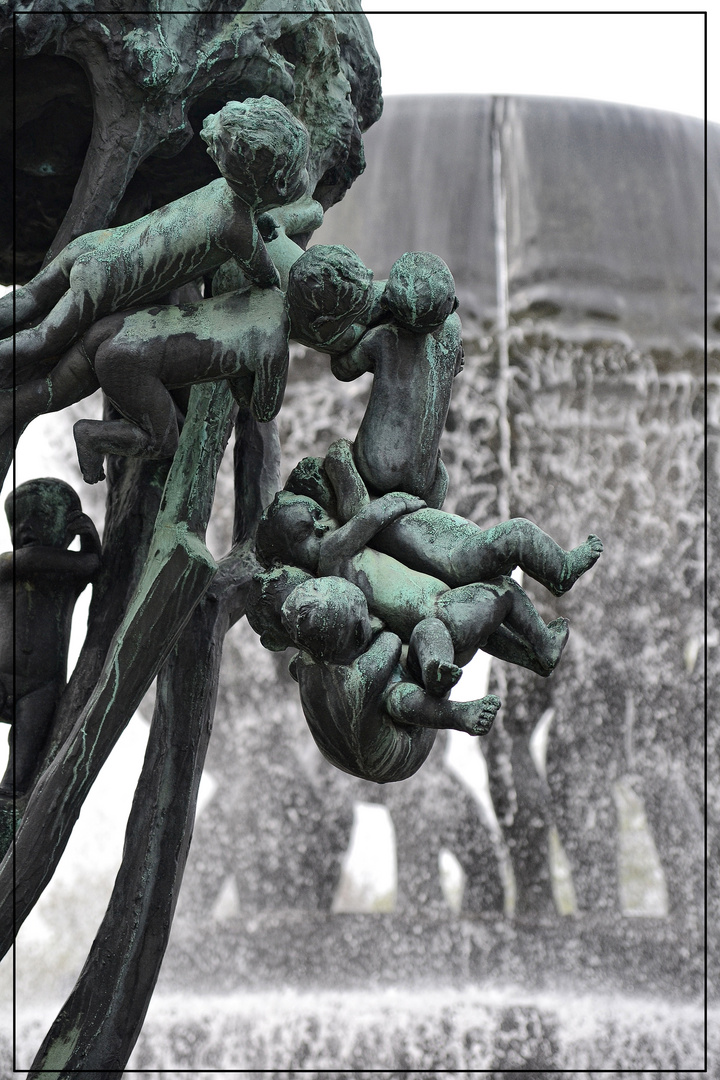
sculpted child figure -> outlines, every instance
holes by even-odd
[[[341,439],[331,447],[324,461],[306,458],[295,469],[285,488],[315,498],[342,523],[348,521],[373,495],[398,489],[422,497],[429,506],[400,518],[373,537],[370,545],[414,569],[433,575],[456,587],[508,574],[518,565],[557,596],[564,593],[599,559],[603,544],[593,533],[579,547],[566,551],[529,520],[516,518],[485,531],[463,518],[439,511],[447,488],[447,474],[437,451],[447,415],[453,379],[462,366],[462,348],[453,279],[443,261],[426,253],[407,253],[393,265],[387,282],[373,282],[372,274],[352,250],[339,246],[313,245],[290,269],[288,292],[297,309],[292,332],[296,340],[330,353],[332,370],[338,378],[352,379],[368,369],[375,373],[367,409],[353,445]]]
[[[350,351],[331,360],[333,375],[346,382],[370,370],[374,377],[367,407],[354,442],[353,455],[359,472],[372,494],[405,491],[423,498],[430,507],[442,507],[449,479],[440,457],[439,444],[445,426],[455,376],[462,370],[464,356],[460,321],[455,311],[458,305],[452,274],[441,258],[426,252],[405,253],[391,268],[381,301],[392,319],[370,329]]]
[[[274,418],[282,403],[288,368],[288,338],[292,320],[304,318],[294,303],[287,304],[281,290],[243,285],[238,263],[224,264],[212,283],[220,294],[192,304],[162,305],[116,313],[99,320],[63,355],[48,375],[29,379],[13,391],[0,392],[0,472],[9,468],[14,441],[28,424],[39,415],[71,406],[101,387],[125,419],[112,421],[80,420],[73,428],[83,477],[90,484],[104,478],[102,458],[105,454],[162,458],[174,455],[178,442],[177,412],[170,390],[203,382],[226,378],[239,405],[249,406],[256,419],[264,423]],[[305,197],[276,215],[278,235],[268,245],[286,280],[288,268],[303,252],[286,231],[316,224],[318,204]]]
[[[424,252],[406,253],[393,264],[387,282],[372,283],[372,275],[348,248],[317,245],[300,258],[290,270],[288,296],[303,297],[302,309],[317,313],[297,334],[299,340],[330,353],[333,375],[347,382],[370,370],[374,376],[369,401],[352,449],[359,472],[372,494],[405,491],[423,498],[430,506],[441,507],[447,490],[448,476],[440,457],[439,444],[446,421],[454,378],[462,368],[463,352],[454,281],[448,268],[440,257]]]
[[[293,321],[293,338],[303,344],[334,357],[342,355],[355,346],[370,327],[388,318],[382,300],[386,282],[375,282],[372,272],[352,250],[342,245],[318,245],[311,247],[294,262],[288,273],[287,298],[297,313]]]
[[[94,324],[64,355],[48,376],[28,381],[14,391],[15,435],[39,414],[65,408],[101,388],[125,419],[106,421],[83,419],[73,426],[82,476],[89,484],[104,479],[103,458],[106,453],[126,457],[166,458],[174,455],[179,439],[177,412],[170,389],[226,378],[239,405],[249,406],[257,421],[271,421],[281,406],[287,378],[289,322],[283,295],[279,289],[246,288],[190,304],[158,306],[110,315]],[[4,452],[14,423],[10,396],[0,403],[0,444]]]
[[[256,419],[264,423],[275,417],[283,400],[288,366],[288,336],[296,319],[302,324],[301,295],[287,305],[281,290],[243,285],[238,263],[226,263],[213,279],[213,289],[220,293],[197,303],[162,305],[116,313],[97,321],[58,361],[48,375],[27,380],[13,391],[0,392],[0,479],[9,468],[14,444],[26,426],[39,415],[68,407],[101,388],[125,419],[112,421],[82,420],[75,423],[74,432],[82,474],[88,484],[104,479],[102,459],[105,454],[159,458],[173,456],[178,444],[177,412],[170,390],[225,378],[240,406],[249,406]],[[305,197],[277,214],[277,235],[267,246],[286,281],[289,266],[304,253],[286,230],[318,225],[319,204]]]
[[[228,103],[219,113],[206,117],[201,134],[223,177],[127,225],[89,233],[74,240],[28,284],[15,292],[16,318],[19,330],[15,338],[16,383],[48,371],[62,352],[99,317],[151,299],[213,271],[233,257],[251,281],[262,287],[277,285],[280,280],[256,225],[256,215],[301,198],[310,183],[306,167],[309,144],[306,128],[279,101],[266,96]],[[9,338],[0,341],[0,385],[12,385],[13,341]],[[13,320],[13,299],[10,294],[0,301],[0,331],[9,331]]]
[[[370,546],[393,557],[410,568],[438,577],[453,588],[509,574],[518,566],[556,596],[564,595],[595,563],[604,549],[601,542],[594,534],[576,548],[565,550],[534,523],[524,518],[515,518],[485,530],[467,519],[433,508],[425,507],[399,517],[371,538]],[[285,485],[287,491],[308,496],[320,504],[333,521],[333,527],[348,521],[369,502],[369,494],[355,462],[353,449],[347,440],[341,439],[331,445],[324,459],[307,458],[298,463]]]
[[[93,521],[83,513],[77,493],[61,480],[46,478],[32,480],[20,485],[5,503],[15,551],[0,555],[0,682],[0,719],[14,725],[10,759],[0,785],[0,794],[12,795],[14,777],[16,794],[23,794],[31,780],[65,682],[72,615],[77,598],[101,567],[101,545]],[[67,550],[74,536],[80,536],[80,551]]]
[[[290,662],[290,672],[298,683],[302,708],[312,735],[320,751],[338,769],[377,783],[400,781],[414,774],[428,757],[439,728],[450,728],[481,736],[489,731],[501,702],[493,694],[472,702],[455,702],[431,694],[409,678],[401,663],[402,642],[395,633],[375,631],[363,592],[343,578],[325,577],[298,585],[290,592],[281,609],[282,624],[299,651]],[[411,637],[410,653],[415,644]]]
[[[257,555],[267,565],[282,563],[294,565],[314,575],[342,577],[361,588],[371,612],[406,643],[414,636],[414,650],[422,682],[428,691],[443,694],[460,679],[460,667],[502,627],[506,626],[532,656],[538,670],[547,676],[556,666],[568,636],[567,620],[561,618],[546,626],[522,589],[510,578],[497,577],[492,580],[452,589],[442,580],[411,569],[395,559],[367,546],[377,533],[402,516],[422,508],[423,501],[403,493],[389,493],[367,504],[341,528],[311,498],[280,491],[262,516],[257,535]]]

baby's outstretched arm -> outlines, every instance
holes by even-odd
[[[240,265],[252,282],[262,288],[269,288],[280,285],[280,277],[276,269],[263,239],[250,211],[248,211],[248,222],[244,223],[248,229],[235,230],[235,241],[233,245],[233,252]]]
[[[341,566],[360,553],[377,533],[401,516],[423,508],[425,504],[420,498],[399,492],[392,492],[366,505],[348,522],[339,529],[330,533],[323,539],[317,573],[322,576],[332,575],[343,576]]]
[[[323,224],[323,210],[321,204],[314,199],[307,191],[303,196],[293,202],[275,208],[262,217],[270,218],[274,224],[277,230],[289,237],[296,235],[301,235],[316,230]]]
[[[256,221],[266,244],[270,256],[279,273],[282,290],[287,289],[290,268],[305,252],[291,237],[308,235],[321,226],[323,219],[323,208],[307,192],[301,199],[263,214]]]

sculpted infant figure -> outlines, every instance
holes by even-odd
[[[353,453],[358,470],[372,494],[403,490],[423,498],[429,506],[439,508],[444,501],[449,478],[440,457],[439,444],[445,425],[455,376],[461,371],[464,359],[460,321],[455,311],[458,305],[452,275],[442,259],[426,252],[406,253],[393,264],[380,302],[392,319],[370,329],[350,351],[331,360],[333,375],[346,382],[370,370],[374,376],[368,404],[354,442]]]
[[[65,354],[47,377],[28,381],[15,391],[14,415],[16,435],[38,414],[65,408],[101,388],[125,419],[109,421],[79,420],[73,428],[82,475],[88,484],[104,479],[103,458],[106,453],[126,457],[166,458],[174,455],[179,439],[177,413],[170,389],[226,378],[239,405],[249,406],[257,421],[271,421],[281,406],[287,380],[289,319],[281,290],[249,287],[191,304],[158,306],[111,315],[98,321]],[[0,433],[8,433],[13,422],[12,401],[0,401]]]
[[[374,495],[402,490],[420,497],[432,507],[441,507],[447,490],[448,476],[439,454],[439,444],[447,416],[454,378],[462,368],[463,352],[453,277],[440,257],[424,252],[406,253],[393,264],[387,282],[373,283],[372,274],[351,250],[342,247],[316,245],[299,258],[289,273],[288,296],[301,297],[308,320],[297,330],[297,339],[331,355],[331,371],[339,380],[350,381],[369,371],[374,375],[369,401],[352,450],[361,478]]]
[[[402,642],[394,632],[375,633],[363,592],[343,578],[325,577],[298,585],[290,592],[281,609],[282,624],[300,651],[292,658],[289,671],[298,683],[302,708],[313,738],[326,759],[341,770],[377,783],[397,782],[414,774],[426,759],[434,743],[437,730],[452,728],[477,736],[488,732],[501,703],[493,694],[473,702],[453,702],[424,689],[408,676],[401,662]]]
[[[220,112],[206,118],[201,134],[223,177],[127,225],[90,233],[75,239],[27,285],[15,292],[16,318],[19,331],[15,339],[16,377],[13,381],[13,340],[9,338],[0,341],[0,385],[8,386],[48,372],[62,352],[102,315],[132,307],[211,272],[233,257],[250,280],[262,288],[279,285],[279,278],[256,224],[257,215],[300,198],[308,188],[307,160],[309,144],[306,128],[279,101],[266,96],[228,103]],[[0,300],[0,331],[10,331],[13,319],[13,298],[9,295]]]
[[[556,596],[564,595],[595,563],[604,549],[601,542],[593,533],[578,547],[566,550],[532,522],[523,518],[515,518],[486,529],[464,518],[433,508],[425,507],[399,517],[369,540],[370,546],[391,556],[412,569],[438,577],[453,588],[510,574],[517,566]],[[341,439],[330,445],[325,459],[307,458],[298,463],[284,486],[287,491],[308,496],[320,504],[330,517],[343,524],[369,502],[369,494],[355,462],[353,449],[347,440]],[[368,454],[375,449],[367,444]]]
[[[370,327],[388,317],[382,302],[385,282],[374,281],[372,272],[352,250],[342,245],[318,245],[311,247],[294,262],[288,273],[287,298],[298,313],[293,322],[293,338],[299,342],[333,357],[342,355],[355,346]]]
[[[101,568],[101,545],[93,521],[83,513],[76,491],[62,481],[46,477],[21,484],[4,503],[12,532],[15,551],[0,555],[0,682],[0,719],[14,725],[10,759],[0,785],[0,794],[12,795],[14,779],[17,795],[26,790],[47,736],[59,697],[65,685],[71,622],[76,599]],[[80,536],[80,551],[67,550],[74,536]]]
[[[403,493],[389,493],[367,504],[341,528],[309,497],[280,491],[262,516],[258,530],[256,548],[260,560],[269,566],[279,562],[296,566],[315,576],[340,576],[357,585],[365,595],[370,611],[407,644],[413,635],[423,685],[434,692],[445,693],[461,676],[459,665],[467,662],[478,648],[483,648],[500,626],[505,625],[523,642],[541,673],[548,675],[558,662],[568,634],[567,620],[561,618],[546,626],[522,589],[510,578],[499,577],[453,589],[440,579],[411,569],[395,559],[367,546],[376,534],[402,516],[422,508],[423,501]],[[430,643],[425,646],[425,632]]]
[[[45,376],[27,380],[13,391],[0,392],[0,474],[9,468],[15,440],[30,422],[43,413],[62,410],[101,388],[125,419],[109,421],[81,420],[73,427],[83,479],[92,484],[104,478],[103,455],[158,458],[172,457],[179,442],[177,414],[171,390],[225,378],[240,406],[249,406],[256,419],[264,423],[275,417],[283,400],[288,368],[288,337],[295,322],[303,323],[306,294],[299,290],[287,303],[280,289],[242,285],[238,264],[225,264],[213,282],[221,294],[191,304],[159,305],[115,313],[95,322]],[[278,215],[278,235],[268,244],[274,258],[278,259],[284,279],[289,267],[303,252],[284,230],[317,222],[316,202],[302,198]]]

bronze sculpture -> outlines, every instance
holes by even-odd
[[[0,623],[0,719],[11,724],[9,763],[0,782],[0,803],[5,814],[12,814],[13,795],[24,795],[33,779],[65,683],[72,614],[78,595],[96,577],[102,563],[100,542],[93,522],[82,510],[79,497],[69,485],[57,479],[44,478],[26,482],[10,493],[5,507],[13,537],[14,551],[0,555],[0,607],[5,615]],[[10,844],[13,829],[6,828],[2,840],[2,855]],[[80,536],[80,551],[69,551],[68,547],[75,536]]]
[[[437,519],[448,483],[438,449],[454,379],[463,361],[452,276],[441,261],[426,253],[408,253],[396,262],[387,282],[376,282],[351,251],[334,251],[330,291],[312,286],[319,252],[303,257],[300,241],[319,221],[317,188],[308,187],[298,122],[290,123],[298,152],[283,177],[268,176],[274,147],[260,145],[250,168],[239,178],[222,158],[223,141],[214,142],[219,122],[209,116],[205,131],[225,177],[185,200],[105,235],[78,238],[17,296],[18,424],[101,386],[120,415],[77,424],[76,438],[85,480],[100,479],[103,455],[126,469],[157,466],[153,482],[160,490],[167,470],[158,465],[176,454],[152,541],[141,548],[142,586],[130,591],[104,659],[98,694],[84,705],[78,726],[59,725],[50,777],[66,776],[79,742],[95,724],[109,725],[97,701],[113,692],[108,673],[113,663],[136,697],[158,669],[138,654],[155,608],[166,602],[176,574],[176,607],[167,610],[165,661],[177,640],[218,601],[210,585],[226,572],[243,603],[254,564],[253,533],[259,505],[270,501],[267,485],[256,500],[250,481],[239,485],[238,502],[253,503],[249,530],[238,532],[230,566],[218,569],[202,542],[209,507],[201,476],[210,488],[234,403],[267,423],[279,409],[287,370],[288,335],[329,353],[335,374],[346,379],[371,369],[376,376],[367,413],[354,447],[331,447],[322,466],[339,516],[333,524],[322,502],[291,492],[278,500],[293,533],[286,557],[307,568],[302,581],[287,566],[271,572],[280,581],[265,639],[276,646],[285,638],[301,649],[292,664],[313,735],[334,763],[383,783],[409,775],[423,762],[439,726],[484,734],[500,705],[493,695],[465,705],[447,700],[447,692],[460,676],[460,664],[479,645],[546,676],[555,667],[567,637],[566,620],[545,624],[506,570],[514,561],[536,566],[538,578],[562,593],[595,562],[602,548],[596,537],[567,553],[529,523],[510,522],[480,539],[469,521]],[[184,304],[159,304],[167,291],[218,268],[230,254],[238,263],[217,273],[211,296]],[[177,405],[167,389],[221,380],[229,386],[193,390],[180,443]],[[165,220],[175,229],[173,242],[155,247],[148,233],[137,248],[138,230]],[[24,859],[44,805],[41,792],[17,846]],[[238,239],[224,243],[236,199],[243,203]],[[420,552],[445,570],[435,578],[411,562]],[[452,536],[467,565],[447,559],[446,543]],[[364,755],[352,757],[342,739],[360,739]],[[100,264],[119,242],[119,260],[108,270]],[[269,529],[262,528],[258,548],[267,554]],[[0,356],[8,369],[12,349],[4,343]],[[173,528],[183,543],[163,545]],[[138,311],[126,308],[151,300],[158,305]],[[148,498],[149,525],[158,505]],[[403,639],[408,647],[407,661],[400,658]],[[398,401],[395,376],[405,396]]]
[[[493,694],[472,702],[449,702],[443,689],[453,672],[453,664],[438,662],[440,643],[428,640],[433,630],[426,625],[424,644],[411,637],[410,648],[430,646],[431,656],[422,664],[424,687],[411,677],[401,659],[402,642],[396,634],[384,631],[374,636],[363,592],[343,578],[323,577],[296,587],[284,602],[281,613],[284,626],[300,651],[291,659],[290,672],[298,683],[303,710],[312,735],[324,756],[338,768],[377,783],[397,782],[413,775],[427,758],[439,728],[454,728],[476,736],[487,733],[501,702]],[[444,625],[437,620],[435,629],[444,634]]]
[[[14,322],[20,331],[0,343],[0,368],[4,385],[21,382],[38,372],[47,373],[49,359],[66,349],[93,321],[110,312],[123,310],[210,273],[232,257],[237,260],[250,279],[264,288],[279,284],[279,278],[255,222],[256,216],[302,196],[307,188],[308,135],[304,126],[280,103],[267,96],[242,102],[229,102],[219,114],[207,116],[201,134],[223,178],[125,226],[88,234],[73,241],[28,284],[0,301],[0,330],[7,332]]]

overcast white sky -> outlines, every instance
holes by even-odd
[[[627,13],[616,3],[612,12],[603,12],[599,3],[592,14],[569,10],[573,5],[554,4],[555,13],[502,12],[503,3],[493,3],[493,13],[483,12],[477,3],[452,0],[453,13],[439,11],[444,5],[421,0],[391,3],[385,0],[362,0],[382,63],[384,93],[464,93],[533,95],[589,98],[650,107],[702,117],[704,98],[704,13],[682,9],[683,5],[635,3]],[[708,119],[720,122],[720,79],[717,62],[708,64]],[[720,24],[720,15],[708,14],[708,47],[711,58]]]

